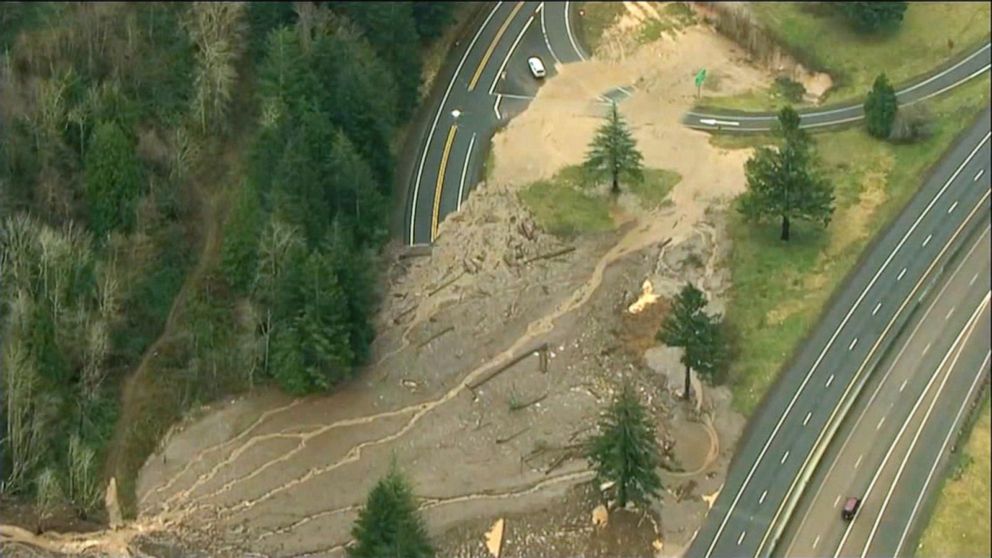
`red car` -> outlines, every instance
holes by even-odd
[[[845,502],[842,512],[842,519],[849,521],[853,519],[860,506],[861,499],[856,497],[849,497]]]

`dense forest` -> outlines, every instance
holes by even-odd
[[[377,256],[387,239],[397,135],[419,102],[424,48],[451,26],[453,5],[433,2],[198,3],[4,3],[0,5],[0,384],[0,496],[32,500],[40,510],[69,509],[81,517],[99,516],[106,480],[116,475],[132,512],[133,476],[168,426],[192,406],[267,382],[295,395],[324,391],[353,376],[369,355],[374,332],[370,322],[376,308]]]

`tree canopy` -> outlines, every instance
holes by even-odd
[[[90,227],[99,236],[118,229],[127,231],[134,225],[135,205],[141,190],[141,174],[140,165],[131,142],[120,127],[114,122],[101,122],[95,129],[85,160],[87,198],[90,214]]]
[[[687,400],[690,395],[690,370],[695,370],[704,378],[711,382],[715,381],[725,363],[726,352],[721,334],[719,318],[710,316],[705,312],[706,302],[704,293],[690,282],[686,284],[675,298],[670,312],[663,323],[658,335],[661,341],[670,346],[683,348],[683,354],[680,360],[685,367],[685,379],[684,396]]]
[[[874,137],[884,139],[889,138],[898,112],[898,102],[894,88],[890,85],[884,73],[876,78],[864,104],[865,119],[868,132]]]
[[[360,512],[352,531],[355,543],[346,549],[351,558],[433,558],[435,553],[409,485],[404,476],[399,472],[394,463],[386,476],[379,480],[370,492],[365,506]]]
[[[587,447],[587,457],[592,464],[600,480],[614,482],[619,506],[624,507],[628,501],[644,504],[651,498],[658,498],[662,485],[657,470],[660,463],[660,454],[654,428],[644,408],[632,386],[626,381],[600,419],[598,433],[589,440]]]
[[[893,1],[891,2],[844,2],[839,4],[840,9],[853,25],[861,31],[872,32],[888,29],[897,25],[901,22],[908,7],[908,2],[902,1]]]
[[[620,114],[615,103],[613,103],[604,123],[598,130],[590,145],[584,165],[590,176],[598,180],[609,179],[611,183],[611,192],[617,195],[620,191],[619,184],[620,179],[635,181],[643,180],[642,155],[638,150],[626,122]]]

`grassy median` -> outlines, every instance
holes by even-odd
[[[990,500],[990,477],[992,470],[990,459],[992,436],[992,422],[990,418],[990,399],[986,396],[981,412],[968,437],[963,450],[940,491],[934,509],[915,554],[922,558],[956,556],[991,556],[992,552],[989,535],[989,518],[992,513],[992,504]]]
[[[901,84],[927,73],[954,58],[962,56],[989,39],[990,4],[986,2],[932,2],[910,3],[901,25],[892,32],[875,35],[868,35],[855,32],[835,7],[825,3],[750,3],[755,19],[765,27],[772,37],[798,60],[811,69],[828,73],[834,79],[834,87],[828,92],[826,102],[833,103],[858,100],[864,96],[879,73],[885,72],[892,83]],[[746,110],[774,109],[784,101],[777,85],[768,89],[752,91],[738,96],[704,98],[700,105]]]
[[[878,234],[902,209],[919,188],[929,168],[939,160],[947,148],[989,102],[989,79],[987,75],[928,103],[936,124],[932,138],[913,145],[895,145],[870,138],[859,126],[840,131],[820,133],[814,136],[826,170],[835,184],[836,208],[832,223],[826,230],[810,225],[793,226],[793,239],[786,243],[778,241],[778,224],[758,225],[747,223],[735,212],[731,212],[729,227],[733,245],[730,263],[733,284],[726,316],[741,336],[738,353],[729,373],[736,408],[750,415],[793,352],[819,318],[827,300],[855,264],[871,238]],[[752,141],[742,138],[721,144],[747,146]]]

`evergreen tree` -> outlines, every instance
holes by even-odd
[[[371,319],[375,314],[377,305],[375,293],[376,278],[376,269],[370,248],[365,248],[356,242],[350,228],[337,220],[332,226],[329,245],[326,250],[331,260],[331,266],[337,276],[345,295],[349,328],[349,339],[356,363],[362,363],[367,360],[375,332]]]
[[[327,176],[329,195],[334,207],[334,213],[338,218],[350,223],[355,232],[355,242],[362,245],[379,246],[386,238],[387,232],[383,225],[386,221],[387,202],[380,192],[371,169],[354,147],[343,131],[339,130],[335,133],[330,149],[330,168],[334,170]]]
[[[452,20],[455,4],[451,2],[429,1],[418,1],[412,3],[413,7],[413,14],[418,34],[423,42],[433,40],[439,37],[445,28]]]
[[[701,375],[711,381],[715,380],[724,362],[725,352],[718,319],[705,314],[706,301],[703,293],[691,283],[687,283],[675,298],[671,311],[663,324],[658,336],[661,341],[670,346],[683,348],[683,354],[680,360],[685,367],[684,399],[690,398],[690,370],[695,370]]]
[[[259,235],[260,224],[264,222],[259,196],[251,181],[246,181],[243,185],[230,217],[225,225],[221,255],[222,261],[221,267],[229,284],[239,292],[246,292],[251,283],[257,268]]]
[[[419,514],[413,494],[407,482],[394,464],[389,472],[370,491],[366,505],[360,512],[352,531],[355,543],[347,549],[350,558],[434,558],[435,552],[430,541],[423,521]]]
[[[786,137],[782,147],[778,150],[760,146],[753,157],[746,162],[747,191],[740,196],[738,209],[749,220],[760,220],[774,218],[781,218],[781,239],[787,241],[790,237],[790,223],[793,218],[820,222],[824,226],[828,225],[833,211],[833,187],[819,172],[816,167],[813,146],[798,129],[789,133],[790,117],[787,113],[779,115],[785,122],[782,128]]]
[[[868,95],[864,104],[865,119],[868,132],[876,138],[885,139],[889,137],[898,111],[898,101],[894,90],[883,73],[876,78],[872,89]]]
[[[309,378],[313,378],[313,388],[324,389],[351,376],[354,359],[349,337],[349,310],[346,298],[335,271],[331,257],[320,250],[314,250],[309,256],[304,266],[301,298],[304,302],[302,310],[297,318],[297,327],[300,334]]]
[[[870,32],[891,28],[901,22],[909,4],[904,1],[876,2],[844,2],[839,5],[846,17],[861,31]]]
[[[599,180],[609,178],[612,184],[611,189],[612,194],[619,194],[619,179],[638,181],[643,180],[642,165],[642,156],[638,150],[625,121],[618,111],[614,102],[606,121],[599,129],[591,144],[584,165],[589,175]]]
[[[786,105],[779,111],[778,118],[778,129],[780,134],[786,142],[808,142],[808,137],[805,131],[800,128],[801,121],[800,116],[791,105]]]
[[[615,483],[619,507],[623,507],[630,501],[644,504],[651,497],[657,498],[662,487],[657,470],[660,463],[659,450],[654,428],[635,392],[628,382],[622,388],[601,418],[599,425],[599,433],[590,439],[587,449],[587,457],[595,468],[599,479]]]
[[[141,191],[141,175],[139,163],[133,146],[128,138],[118,125],[112,122],[101,122],[96,128],[85,158],[85,172],[86,192],[90,215],[90,227],[98,237],[119,229],[127,231],[133,226],[135,214],[135,205]]]

